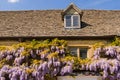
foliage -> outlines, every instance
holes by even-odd
[[[120,38],[116,37],[115,38],[112,42],[111,45],[114,46],[120,46]]]
[[[18,44],[10,46],[0,46],[0,80],[4,79],[7,80],[30,80],[28,79],[37,80],[55,80],[56,78],[56,76],[72,75],[76,69],[81,72],[83,72],[83,71],[91,73],[89,75],[93,74],[94,72],[94,75],[103,75],[103,80],[110,80],[112,77],[112,80],[119,80],[120,78],[120,46],[119,48],[120,42],[118,38],[116,38],[114,42],[110,43],[113,45],[111,46],[106,46],[102,43],[96,43],[93,47],[95,51],[94,50],[94,54],[93,59],[81,59],[70,55],[69,51],[67,49],[67,42],[64,40],[52,39],[54,40],[48,40],[38,41],[34,40],[30,42],[25,42]]]
[[[103,75],[103,80],[119,80],[120,78],[120,53],[118,49],[120,49],[120,47],[118,46],[109,46],[105,47],[102,47],[96,48],[94,52],[94,56],[92,62],[90,63],[88,63],[82,66],[83,69],[87,71],[91,71],[95,73],[99,73],[99,75]]]
[[[93,58],[89,61],[88,59],[88,63],[86,60],[84,65],[84,63],[80,63],[82,64],[81,68],[87,72],[87,76],[89,71],[89,75],[90,75],[94,73],[94,75],[101,75],[103,76],[103,80],[120,80],[120,39],[118,37],[114,37],[116,38],[109,44],[106,44],[106,45],[100,42],[101,43],[95,43],[97,44],[93,45],[94,53]]]
[[[101,42],[97,42],[99,43],[95,43],[93,46],[94,51],[96,48],[102,47],[101,48],[105,47],[105,44]]]
[[[67,56],[67,54],[69,54],[66,47],[67,47],[67,42],[64,40],[52,39],[54,40],[48,40],[38,41],[34,40],[30,42],[25,42],[10,46],[0,46],[0,64],[0,80],[6,79],[7,80],[27,80],[31,79],[36,80],[54,80],[56,76],[61,75],[67,75],[71,74],[73,70],[74,64],[78,63],[73,61],[76,59],[79,59],[71,56]],[[80,66],[80,63],[79,64]]]

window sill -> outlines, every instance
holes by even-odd
[[[65,29],[80,29],[80,27],[65,27]]]

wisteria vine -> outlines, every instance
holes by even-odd
[[[9,49],[5,47],[1,47],[0,56],[0,63],[1,61],[0,68],[1,66],[0,73],[0,80],[51,80],[49,79],[54,80],[56,75],[64,75],[72,73],[72,61],[68,61],[68,62],[61,60],[67,55],[66,46],[65,47],[66,43],[64,40],[53,39],[55,40],[49,41],[48,40],[40,42],[34,41],[31,43],[23,43],[13,46],[16,48],[13,48],[13,47]]]
[[[103,80],[120,80],[120,49],[119,51],[120,47],[118,46],[108,46],[110,47],[98,48],[94,51],[94,54],[92,62],[90,63],[85,64],[84,67],[85,67],[84,70],[87,70],[100,73],[103,77]]]
[[[113,46],[96,48],[93,55],[92,59],[85,59],[83,60],[79,58],[71,56],[68,50],[67,49],[67,45],[66,41],[62,40],[54,39],[55,40],[36,41],[21,43],[16,45],[10,46],[0,46],[0,80],[56,80],[56,76],[73,75],[73,74],[76,70],[80,72],[76,72],[79,73],[80,73],[84,71],[87,72],[91,72],[95,73],[95,75],[99,74],[99,76],[103,76],[103,80],[120,80],[120,47],[118,46]]]

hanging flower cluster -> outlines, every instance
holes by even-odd
[[[8,48],[4,47],[0,47],[0,63],[1,61],[0,68],[1,66],[0,73],[0,80],[47,80],[47,78],[53,80],[52,78],[58,75],[67,75],[72,73],[73,69],[73,62],[71,61],[61,61],[67,54],[66,45],[66,41],[62,40],[55,39],[51,41],[49,41],[47,40],[39,42],[38,41],[34,41],[26,43],[21,43]]]
[[[84,71],[89,72],[93,72],[97,75],[98,73],[103,76],[103,80],[120,80],[120,47],[118,46],[101,47],[97,47],[94,52],[94,55],[92,59],[81,59],[70,55],[68,50],[67,49],[67,45],[66,41],[62,40],[55,39],[53,40],[35,41],[22,43],[16,45],[10,46],[0,46],[0,80],[54,80],[56,76],[73,75],[73,72],[77,71],[77,74],[79,70],[79,74],[80,73]]]
[[[120,80],[120,49],[119,51],[120,47],[118,46],[108,46],[110,47],[98,48],[94,51],[94,54],[93,59],[91,63],[88,63],[84,65],[84,70],[87,70],[92,71],[97,73],[97,72],[101,73],[102,76],[103,74],[103,80]]]

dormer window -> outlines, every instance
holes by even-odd
[[[64,20],[64,24],[65,28],[80,28],[80,16],[78,15],[65,15]]]
[[[64,10],[63,14],[64,22],[64,27],[67,28],[81,28],[81,20],[82,12],[77,6],[72,3],[68,6],[68,8]]]

